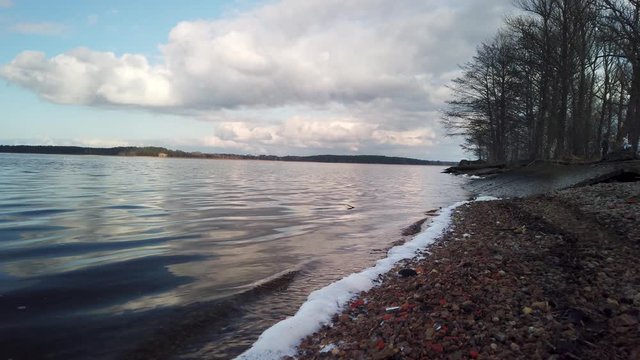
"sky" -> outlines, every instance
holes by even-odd
[[[461,139],[447,137],[438,121],[450,95],[447,85],[460,74],[459,66],[470,60],[480,42],[490,40],[512,8],[512,0],[194,0],[121,0],[99,1],[73,0],[0,0],[0,144],[69,145],[105,147],[114,146],[161,146],[189,151],[286,155],[339,154],[371,154],[439,160],[458,160],[466,156],[459,147]]]

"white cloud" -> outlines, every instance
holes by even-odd
[[[65,143],[65,145],[70,146],[98,147],[115,147],[134,146],[139,145],[129,141],[114,139],[108,139],[86,138],[76,138]]]
[[[11,82],[30,89],[36,88],[41,97],[52,102],[66,104],[99,105],[171,106],[179,103],[179,96],[174,94],[166,72],[162,67],[150,66],[145,56],[126,54],[118,58],[113,53],[92,51],[84,48],[79,49],[47,59],[43,52],[26,51],[17,56],[10,64],[0,69],[0,74]]]
[[[354,118],[307,118],[296,116],[274,125],[258,124],[246,121],[226,122],[220,122],[215,125],[214,135],[207,137],[204,141],[205,145],[216,147],[225,147],[257,152],[278,152],[278,149],[325,149],[337,151],[358,151],[364,149],[372,150],[376,147],[383,145],[391,146],[422,147],[432,145],[437,136],[431,128],[424,127],[408,130],[396,130],[385,128],[381,125],[373,124]]]
[[[181,22],[172,29],[167,43],[161,46],[164,62],[152,67],[142,55],[125,54],[119,59],[121,67],[113,72],[113,54],[93,51],[86,49],[76,50],[48,59],[31,51],[21,54],[11,63],[3,66],[2,75],[11,82],[24,86],[54,101],[59,97],[51,93],[50,88],[67,89],[79,77],[92,77],[84,80],[97,85],[92,87],[83,87],[82,104],[92,98],[97,106],[106,103],[145,106],[171,106],[189,109],[212,109],[257,106],[278,106],[303,103],[314,104],[364,102],[387,98],[420,103],[433,102],[433,88],[441,84],[437,74],[455,69],[455,63],[465,61],[472,53],[479,33],[490,35],[502,14],[495,9],[500,9],[510,0],[494,0],[477,4],[461,0],[445,2],[433,1],[415,1],[393,2],[378,0],[315,0],[311,1],[283,0],[231,18],[213,21]],[[62,30],[58,23],[16,24],[15,31],[42,33]],[[104,96],[100,91],[122,87],[122,76],[136,76],[137,86],[117,96]],[[155,100],[151,100],[149,92],[158,85],[158,73],[166,82]],[[181,96],[179,100],[166,98],[167,92]],[[93,67],[96,71],[88,73],[79,63]],[[473,21],[474,29],[467,28],[470,19],[483,19]],[[38,57],[38,61],[23,61],[28,57]],[[59,72],[76,76],[60,77]]]
[[[231,112],[232,118],[221,116],[215,132],[207,141],[210,145],[252,149],[277,145],[301,148],[328,146],[355,149],[377,144],[386,146],[399,145],[429,147],[439,135],[436,111],[449,96],[445,83],[456,74],[458,64],[469,60],[479,42],[493,34],[512,0],[422,0],[394,2],[383,0],[281,0],[252,10],[215,21],[188,21],[177,24],[170,32],[167,43],[160,46],[161,62],[152,65],[143,55],[125,54],[119,57],[111,53],[79,48],[50,58],[39,52],[24,52],[0,69],[0,75],[10,82],[31,90],[51,102],[97,106],[123,106],[175,112],[217,119],[221,112]],[[265,120],[260,117],[260,110],[295,108],[295,112]],[[323,116],[307,116],[320,108]]]
[[[55,36],[64,34],[67,30],[67,27],[63,24],[52,22],[42,22],[34,23],[27,22],[23,23],[19,23],[15,24],[10,27],[10,31],[23,34],[41,35],[50,36]]]
[[[0,0],[0,8],[9,8],[14,6],[14,4],[12,0]]]

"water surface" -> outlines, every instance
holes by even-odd
[[[424,216],[423,212],[467,198],[460,185],[465,180],[440,173],[442,167],[247,161],[10,154],[0,154],[0,343],[1,355],[11,359],[42,358],[68,359],[95,358],[229,358],[250,345],[265,328],[295,312],[308,293],[342,277],[371,265],[385,254],[382,250],[400,238],[401,229]]]

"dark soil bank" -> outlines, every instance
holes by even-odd
[[[335,316],[333,324],[305,339],[299,348],[299,359],[335,358],[354,359],[428,359],[434,358],[463,359],[471,358],[530,359],[640,359],[640,267],[636,264],[640,256],[640,235],[638,228],[640,213],[640,182],[604,184],[562,191],[549,196],[540,196],[524,199],[472,203],[458,209],[454,216],[454,226],[429,250],[425,259],[408,261],[382,278],[381,285],[354,299],[341,314]],[[403,268],[414,269],[417,275],[405,271],[403,277],[397,274]]]

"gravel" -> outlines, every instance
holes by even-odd
[[[424,252],[424,257],[407,261],[380,278],[380,285],[359,295],[327,326],[302,341],[296,358],[305,359],[341,358],[346,359],[466,359],[470,358],[531,359],[640,359],[640,270],[636,263],[640,253],[640,240],[637,227],[640,183],[612,183],[561,191],[548,196],[475,203],[463,206],[454,214],[454,224],[441,239]],[[401,276],[398,270],[414,269],[416,276]]]
[[[565,190],[557,192],[556,196],[576,207],[581,211],[591,216],[594,216],[599,223],[614,231],[620,236],[626,237],[640,241],[640,226],[638,226],[640,219],[640,187],[637,182],[631,182],[627,183],[604,183],[581,188]]]

